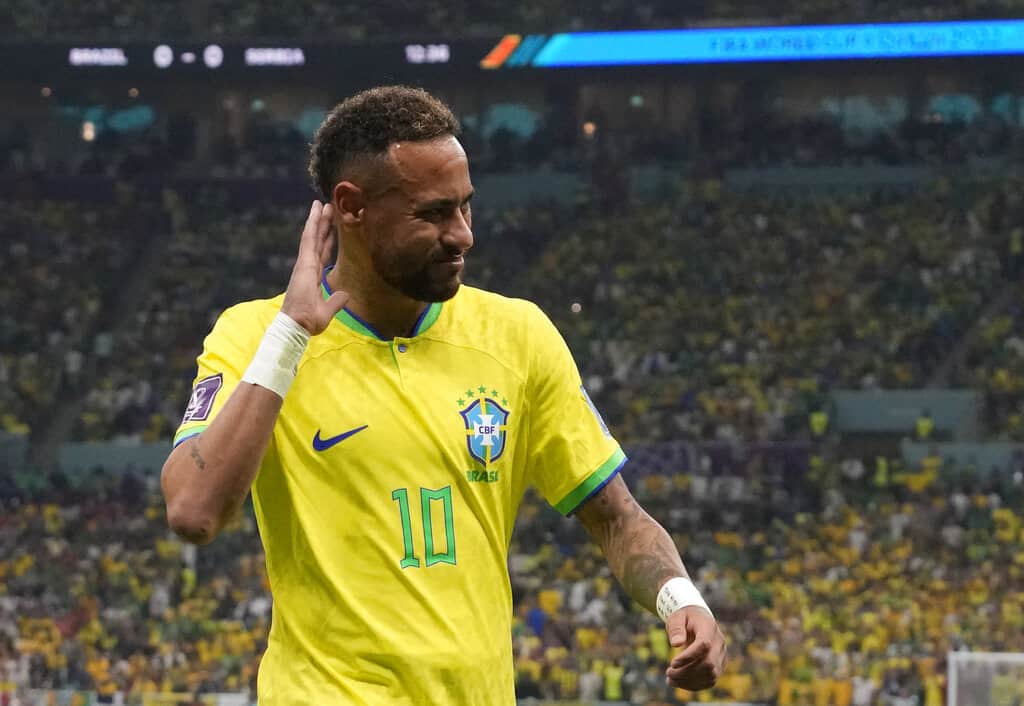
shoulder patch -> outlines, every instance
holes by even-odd
[[[583,397],[594,416],[598,422],[605,436],[611,438],[611,433],[599,411],[592,401],[588,393],[582,384],[580,387]]]
[[[223,384],[223,374],[218,374],[200,380],[194,387],[181,424],[198,421],[207,420],[211,411],[216,397]]]

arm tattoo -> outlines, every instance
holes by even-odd
[[[623,494],[604,493],[592,499],[593,507],[580,517],[594,538],[600,545],[612,570],[625,590],[635,601],[654,612],[658,593],[662,585],[672,577],[688,575],[674,542],[662,526],[649,516],[623,486]]]
[[[605,551],[612,567],[626,591],[637,602],[652,610],[656,609],[657,594],[664,583],[674,576],[685,576],[686,572],[676,547],[668,533],[633,500],[629,499],[635,509],[627,518],[620,530],[613,535]]]
[[[201,470],[205,470],[206,464],[199,451],[198,444],[198,438],[195,438],[190,445],[190,455],[197,468]]]
[[[633,599],[651,610],[656,611],[657,596],[663,584],[674,577],[687,575],[673,546],[671,551],[656,551],[665,547],[652,547],[655,551],[648,555],[630,556],[625,560],[621,579],[624,587]]]

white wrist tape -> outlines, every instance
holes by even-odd
[[[279,312],[268,327],[260,344],[248,368],[242,378],[242,382],[254,384],[270,390],[284,399],[297,373],[297,367],[310,339],[310,333],[286,314]]]
[[[658,613],[662,620],[666,621],[671,614],[683,608],[690,606],[698,606],[711,613],[710,609],[697,588],[689,578],[677,577],[670,580],[663,585],[657,597],[656,605]]]

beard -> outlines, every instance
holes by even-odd
[[[432,303],[446,301],[454,297],[462,283],[462,269],[454,267],[450,262],[431,260],[413,267],[397,258],[390,257],[378,251],[372,254],[375,269],[384,281],[403,295],[413,300]]]

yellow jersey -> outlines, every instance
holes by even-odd
[[[409,337],[383,340],[353,313],[343,309],[322,334],[310,339],[251,490],[273,598],[272,624],[258,679],[259,706],[429,704],[512,706],[515,702],[511,638],[512,602],[506,557],[517,510],[526,487],[533,486],[561,513],[569,515],[608,482],[625,463],[625,456],[588,398],[568,347],[548,318],[532,303],[463,286],[452,300],[428,306]],[[214,419],[241,378],[284,298],[248,301],[225,310],[205,340],[192,395],[174,444],[202,432]],[[322,295],[331,293],[324,278]]]

